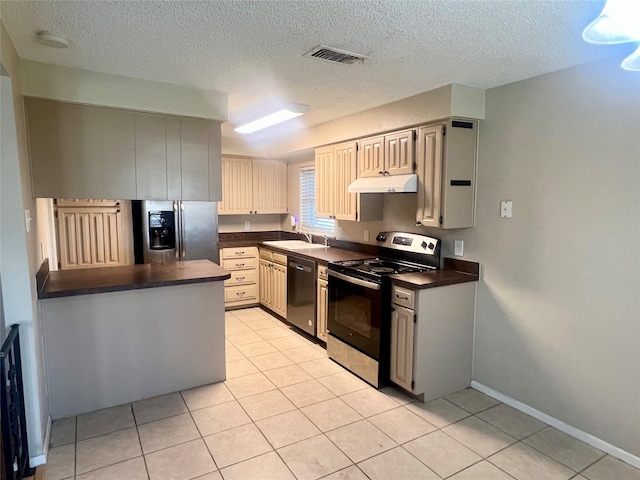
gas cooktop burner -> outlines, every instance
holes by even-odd
[[[352,267],[357,266],[362,264],[364,262],[361,260],[350,260],[352,261],[348,261],[336,262],[339,263],[341,265],[349,267]]]

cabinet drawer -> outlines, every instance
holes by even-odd
[[[327,270],[327,266],[325,265],[318,265],[318,279],[325,280],[325,281],[328,280]]]
[[[273,258],[273,262],[276,263],[287,266],[287,256],[283,254],[272,252]]]
[[[273,253],[272,251],[261,248],[259,250],[259,257],[266,260],[271,261],[269,262],[273,261]]]
[[[235,286],[229,287],[225,287],[225,302],[230,302],[242,300],[253,299],[257,299],[257,291],[256,286],[254,283],[253,285]]]
[[[225,286],[231,286],[256,283],[256,269],[251,269],[249,270],[237,270],[231,272],[231,278],[225,281]]]
[[[224,269],[233,271],[237,270],[256,269],[259,261],[255,258],[239,258],[237,259],[223,260],[222,265]]]
[[[399,287],[394,285],[392,289],[392,303],[414,310],[414,298],[415,292],[411,290]]]
[[[237,258],[252,258],[257,256],[257,251],[256,247],[236,247],[232,248],[222,248],[222,259],[225,260]]]

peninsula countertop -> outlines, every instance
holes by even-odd
[[[71,270],[44,272],[42,267],[38,275],[38,299],[44,299],[111,292],[209,282],[223,281],[230,278],[230,272],[208,260],[194,260],[161,264],[149,264],[94,268]]]

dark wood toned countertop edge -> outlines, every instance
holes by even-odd
[[[49,260],[47,257],[42,263],[36,275],[36,284],[38,296],[44,287],[48,279],[49,273]]]
[[[102,267],[94,269],[55,271],[48,273],[47,279],[40,285],[37,278],[44,269],[44,262],[36,277],[38,288],[38,299],[48,299],[83,295],[123,291],[200,283],[219,282],[230,278],[230,273],[218,265],[207,260],[186,262],[177,262],[176,266],[183,269],[172,275],[165,268],[158,272],[157,279],[153,279],[153,264],[137,265],[130,265],[122,267]],[[184,273],[184,264],[192,264],[187,266],[187,270],[192,266],[195,273],[191,275]],[[113,270],[114,275],[112,279],[106,278],[104,274],[108,273]],[[140,271],[146,274],[139,278],[136,271],[136,267],[140,267]],[[92,278],[91,274],[99,270],[102,275]],[[79,278],[63,279],[68,274]],[[124,273],[115,269],[128,269]],[[202,267],[210,271],[202,272]],[[94,286],[90,285],[93,278]],[[88,277],[82,278],[84,273]],[[46,268],[48,272],[48,263]]]

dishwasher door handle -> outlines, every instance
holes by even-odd
[[[304,267],[300,265],[296,265],[296,269],[302,271],[304,271]]]

